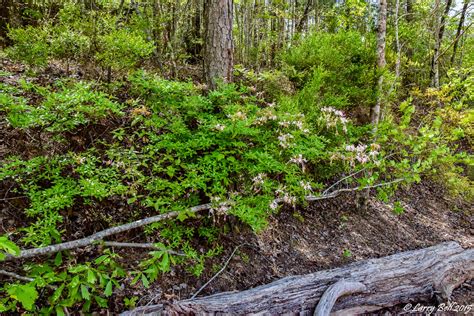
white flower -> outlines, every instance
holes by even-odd
[[[278,206],[278,204],[277,200],[273,200],[270,204],[269,206],[271,208],[269,209],[276,210]]]
[[[308,191],[312,191],[312,187],[310,183],[309,182],[301,181],[300,180],[300,185],[304,190]]]
[[[264,183],[264,179],[266,176],[267,175],[261,173],[259,174],[255,177],[252,180],[255,186],[256,185],[262,185]]]
[[[284,127],[287,128],[289,127],[290,123],[289,121],[282,121],[278,123],[279,125]]]
[[[369,161],[369,157],[366,155],[362,153],[357,153],[356,158],[356,160],[363,164],[368,162]]]
[[[352,145],[347,145],[345,149],[347,149],[345,150],[351,152],[355,151],[355,146],[351,144]]]
[[[289,160],[290,163],[294,163],[299,165],[303,165],[307,162],[307,158],[306,160],[302,155],[303,154],[300,154],[294,157]]]
[[[363,152],[367,149],[367,145],[365,145],[359,144],[355,149],[358,153],[362,153]]]
[[[227,115],[227,117],[234,121],[239,120],[245,120],[247,118],[246,114],[240,111],[239,111],[232,115],[230,114]]]
[[[370,157],[374,157],[378,155],[380,153],[378,151],[372,150],[373,151],[369,151],[369,153],[368,153]]]
[[[293,123],[298,129],[302,130],[303,128],[303,122],[301,121],[294,121]]]
[[[214,127],[215,129],[219,131],[223,131],[224,130],[226,126],[221,124],[216,124]]]
[[[284,198],[283,196],[283,201],[288,204],[294,206],[296,203],[296,197],[288,195],[289,194],[285,194]]]
[[[283,134],[277,137],[280,142],[280,146],[284,148],[288,148],[291,144],[288,142],[295,137],[294,136],[290,134]]]

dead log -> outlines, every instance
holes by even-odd
[[[328,314],[327,306],[334,304],[331,312],[341,315],[355,314],[373,311],[399,304],[431,300],[435,295],[443,299],[448,299],[454,289],[467,280],[474,279],[474,249],[463,249],[457,242],[446,242],[432,247],[400,253],[385,257],[358,262],[342,267],[300,276],[290,276],[265,285],[240,292],[227,292],[209,296],[158,305],[141,307],[121,315],[158,315],[205,314],[209,315],[236,314],[293,315],[312,315],[315,311],[316,305],[320,302],[322,314]]]

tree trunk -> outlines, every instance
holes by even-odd
[[[348,315],[374,311],[400,304],[428,301],[437,293],[442,300],[448,300],[453,290],[465,281],[474,278],[474,249],[465,250],[455,242],[447,242],[428,248],[404,252],[381,258],[357,262],[347,266],[300,276],[290,276],[271,283],[240,292],[227,292],[199,298],[152,306],[140,307],[132,311],[123,313],[122,315],[149,315],[153,313],[168,315],[196,314],[201,315],[231,314],[300,315],[312,315],[316,309],[315,315],[327,315],[330,310],[338,315]]]
[[[386,37],[386,29],[387,7],[387,0],[379,0],[379,10],[377,30],[377,65],[378,69],[382,72],[386,65],[385,55]],[[378,95],[376,103],[371,112],[371,120],[374,127],[374,131],[376,131],[379,122],[383,96],[382,93],[384,77],[381,72],[378,82]]]
[[[233,44],[232,33],[233,5],[232,0],[205,0],[205,37],[204,35],[205,43],[204,54],[203,58],[204,62],[204,77],[208,86],[213,90],[216,86],[217,81],[222,80],[225,82],[231,82],[233,69]]]
[[[396,0],[395,17],[395,21],[394,25],[395,29],[395,34],[396,54],[397,54],[395,66],[395,76],[397,81],[398,81],[400,76],[401,58],[401,50],[399,36],[399,14],[400,0]]]
[[[8,42],[7,34],[8,32],[8,25],[10,21],[11,0],[0,0],[0,45],[6,45]]]
[[[459,40],[461,36],[462,29],[463,27],[467,9],[469,4],[469,0],[465,0],[463,6],[457,30],[455,40],[454,38],[453,51],[451,58],[451,65],[455,64],[454,63],[458,45]]]
[[[432,60],[431,65],[430,78],[431,76],[431,85],[436,88],[440,87],[439,86],[439,64],[440,50],[443,37],[444,33],[445,25],[446,18],[449,12],[453,0],[447,0],[446,3],[445,9],[441,18],[438,30],[436,34],[434,51]]]

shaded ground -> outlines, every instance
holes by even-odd
[[[397,198],[405,206],[405,212],[401,215],[395,215],[390,206],[374,200],[370,201],[368,211],[362,214],[355,209],[355,195],[348,194],[335,199],[318,202],[303,210],[294,211],[288,209],[273,217],[267,230],[257,236],[249,232],[234,233],[226,236],[226,254],[219,257],[215,264],[222,265],[236,246],[242,245],[230,261],[225,271],[203,290],[200,295],[208,295],[220,292],[246,289],[268,283],[289,275],[304,274],[340,266],[352,262],[370,258],[381,257],[403,251],[427,247],[446,241],[454,240],[466,248],[474,247],[474,227],[472,205],[444,198],[445,194],[437,185],[425,185],[416,186],[398,193]],[[140,301],[140,306],[171,299],[187,299],[215,274],[208,270],[198,279],[177,273],[172,277],[162,281],[159,289],[155,288],[153,293],[145,294]],[[462,304],[473,304],[474,300],[472,279],[453,293],[453,301]],[[403,311],[402,305],[385,311],[391,314]],[[435,298],[426,304],[437,305]]]

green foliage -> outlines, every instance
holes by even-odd
[[[48,31],[42,27],[36,27],[28,26],[24,28],[9,29],[8,37],[16,44],[14,46],[7,49],[8,56],[13,59],[21,61],[31,66],[44,66],[46,65],[51,54],[48,43]]]
[[[375,56],[374,38],[369,35],[363,36],[356,32],[341,32],[333,34],[317,32],[308,36],[303,42],[282,55],[282,59],[286,63],[289,76],[301,90],[298,96],[298,102],[304,109],[306,113],[316,106],[321,107],[329,106],[337,108],[343,108],[359,106],[371,106],[375,101],[375,83],[378,77],[374,70]]]
[[[80,126],[97,121],[113,114],[118,115],[122,114],[120,105],[110,99],[110,97],[102,92],[94,91],[90,84],[79,82],[70,84],[58,82],[57,91],[51,91],[48,89],[41,89],[40,96],[44,98],[40,105],[29,104],[25,98],[20,96],[7,95],[2,93],[0,97],[4,102],[0,110],[6,112],[8,121],[13,127],[20,128],[37,128],[43,131],[59,133],[72,130]]]
[[[127,70],[132,69],[136,66],[138,62],[151,55],[154,49],[154,45],[146,41],[141,35],[136,32],[130,31],[123,29],[119,29],[103,35],[98,38],[100,48],[95,56],[99,63],[100,64],[105,67],[110,67],[115,70]]]
[[[6,256],[6,254],[14,255],[18,255],[20,252],[20,248],[14,243],[9,240],[7,236],[0,236],[0,261],[4,260]]]

